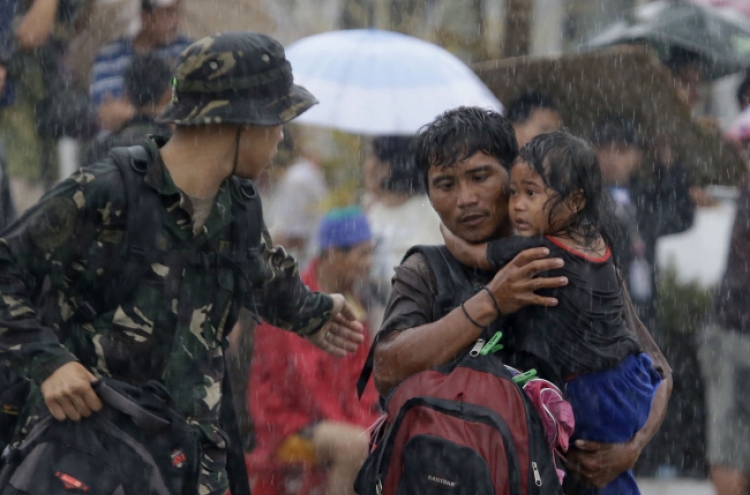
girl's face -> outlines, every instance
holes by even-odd
[[[567,224],[569,219],[574,213],[567,201],[557,204],[554,215],[550,219],[550,209],[555,203],[556,192],[547,186],[541,176],[529,164],[522,160],[518,160],[514,165],[511,171],[509,209],[510,218],[516,234],[525,237],[529,237],[547,234],[554,234]]]

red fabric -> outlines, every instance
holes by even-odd
[[[267,469],[271,464],[275,464],[274,454],[285,438],[305,427],[321,421],[334,421],[352,424],[367,428],[378,418],[377,405],[378,396],[371,381],[360,403],[356,391],[356,383],[369,351],[369,345],[362,345],[356,353],[344,358],[334,358],[307,341],[290,332],[282,330],[264,323],[256,329],[254,354],[250,372],[248,391],[248,408],[255,425],[256,448],[247,458],[250,471]],[[304,283],[313,291],[321,290],[314,274],[317,263],[313,261],[301,277]]]

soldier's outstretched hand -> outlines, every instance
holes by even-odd
[[[337,357],[344,357],[348,353],[355,352],[360,344],[364,341],[364,327],[356,318],[352,309],[341,294],[331,294],[334,303],[329,321],[316,333],[308,337],[309,341],[325,351]]]
[[[93,412],[98,411],[102,408],[102,403],[92,387],[92,384],[97,378],[78,362],[73,361],[61,366],[42,383],[41,389],[45,402],[54,418],[60,421],[67,419],[78,421],[83,417],[89,417]]]

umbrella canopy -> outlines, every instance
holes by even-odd
[[[708,5],[716,7],[726,7],[741,13],[745,15],[750,17],[750,2],[747,0],[692,0],[693,3],[697,4]]]
[[[594,49],[607,46],[631,43],[645,43],[658,51],[661,60],[667,60],[675,47],[698,54],[704,66],[704,75],[709,79],[715,79],[744,69],[750,65],[750,20],[737,14],[733,9],[696,5],[684,2],[662,0],[649,3],[630,11],[624,19],[607,28],[580,46],[582,50]]]
[[[662,140],[671,145],[683,161],[691,166],[699,183],[736,184],[745,170],[745,164],[739,153],[724,140],[717,129],[706,129],[691,118],[690,112],[675,90],[671,75],[649,48],[640,46],[612,47],[595,52],[569,55],[557,58],[522,57],[478,64],[474,67],[478,74],[499,99],[507,102],[517,98],[523,91],[536,90],[547,93],[557,101],[565,126],[573,133],[588,138],[597,122],[610,114],[632,119],[638,124],[640,134],[647,139]]]
[[[295,120],[299,123],[328,127],[352,133],[377,135],[392,134],[412,134],[446,110],[463,105],[486,107],[501,111],[502,105],[469,67],[447,51],[433,44],[408,36],[392,32],[369,29],[328,32],[302,39],[288,47],[286,54],[292,65],[295,81],[310,90],[321,102]]]
[[[737,116],[730,126],[726,133],[728,138],[741,142],[746,142],[750,140],[750,107],[748,107]]]

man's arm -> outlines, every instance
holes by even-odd
[[[637,208],[638,225],[648,238],[654,240],[659,237],[685,231],[692,226],[695,212],[695,205],[690,194],[692,183],[689,171],[683,164],[676,162],[668,166],[662,165],[658,167],[654,178],[647,183],[642,183],[636,186],[634,198]]]
[[[7,362],[17,374],[40,385],[46,402],[55,418],[62,420],[66,417],[76,420],[101,406],[89,383],[95,379],[61,343],[55,329],[41,324],[34,302],[38,298],[45,278],[49,277],[53,287],[58,289],[68,283],[67,276],[80,258],[81,250],[91,244],[102,221],[101,193],[108,188],[98,186],[107,182],[106,173],[119,173],[113,165],[82,170],[47,193],[36,206],[5,231],[0,243],[0,325],[4,330],[0,335],[0,358]],[[60,310],[64,314],[72,310],[62,300]],[[116,199],[110,197],[111,206],[121,209]]]
[[[262,318],[272,325],[299,334],[324,350],[337,356],[342,356],[357,349],[358,345],[364,341],[363,328],[357,321],[351,309],[340,294],[331,295],[310,291],[301,281],[296,260],[280,246],[273,246],[269,233],[264,225],[261,252],[261,258],[267,272],[263,286],[255,292],[255,308],[250,300],[248,309],[256,310]]]
[[[24,16],[14,33],[18,46],[22,50],[32,50],[41,46],[47,41],[52,31],[57,16],[59,0],[35,0],[32,6]]]
[[[576,473],[585,484],[599,488],[606,486],[621,474],[626,471],[633,468],[643,450],[659,429],[666,415],[669,397],[671,395],[673,383],[671,375],[662,381],[658,389],[647,421],[641,430],[628,442],[611,444],[601,443],[591,441],[577,440],[567,455],[566,468],[570,471]]]
[[[379,393],[383,395],[411,375],[449,362],[461,351],[473,343],[483,331],[469,320],[459,306],[438,321],[434,321],[426,314],[422,319],[424,323],[405,329],[383,327],[387,330],[402,330],[387,333],[376,342],[374,356],[374,380]],[[510,314],[529,304],[552,306],[558,303],[555,299],[538,296],[534,291],[539,289],[559,287],[568,283],[564,277],[548,278],[534,278],[538,273],[562,267],[561,259],[546,259],[549,249],[537,248],[523,252],[501,270],[487,286],[495,298],[502,313]],[[483,290],[467,301],[464,307],[473,320],[484,328],[498,317],[497,309],[488,292]],[[398,318],[400,311],[409,311],[411,286],[408,282],[401,283],[397,271],[391,298],[385,317],[386,324]]]

